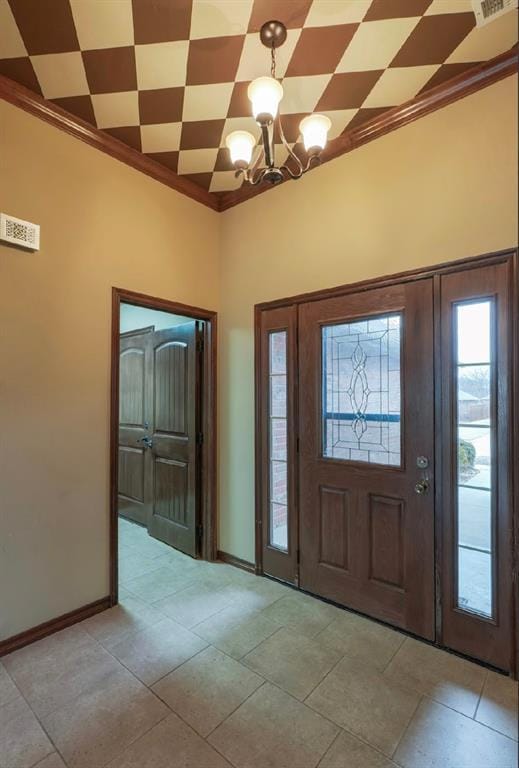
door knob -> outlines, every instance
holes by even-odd
[[[153,441],[151,440],[153,439],[148,436],[143,436],[145,437],[139,438],[137,442],[142,442],[146,448],[150,448],[150,450],[153,446]]]
[[[416,483],[416,484],[414,488],[415,492],[420,495],[422,495],[426,494],[428,489],[429,485],[428,481],[425,479],[423,479]]]

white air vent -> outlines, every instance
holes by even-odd
[[[472,0],[472,5],[476,19],[476,25],[480,27],[485,25],[496,19],[506,13],[515,9],[518,4],[518,0]]]
[[[40,226],[14,217],[0,212],[0,240],[9,243],[33,250],[39,250],[40,230]]]

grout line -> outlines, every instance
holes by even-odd
[[[322,762],[326,756],[341,736],[342,734],[342,728],[336,735],[332,741],[319,760],[315,768],[319,768],[320,765],[321,767]]]
[[[387,663],[381,671],[381,674],[385,674],[392,662],[395,658],[399,651],[401,650],[405,643],[409,638],[405,637],[404,636],[401,642],[398,646],[394,653],[391,656],[391,657]]]
[[[399,746],[403,742],[405,735],[406,735],[410,725],[418,711],[419,708],[425,696],[420,695],[417,703],[413,712],[401,734],[400,738],[399,738],[395,747],[391,754],[390,759],[392,759],[398,750]]]
[[[474,714],[472,719],[476,722],[477,715],[481,701],[484,689],[488,679],[488,670],[487,670],[483,679],[477,703]]]

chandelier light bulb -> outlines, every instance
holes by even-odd
[[[229,134],[226,138],[226,145],[229,150],[232,163],[238,168],[245,168],[250,164],[254,147],[256,143],[255,137],[249,132],[241,130],[237,130]]]
[[[327,116],[318,114],[312,114],[303,119],[300,124],[299,128],[303,138],[305,149],[308,153],[317,153],[321,151],[325,148],[327,141],[327,134],[331,127],[331,121]]]
[[[252,110],[254,118],[259,124],[268,124],[272,122],[277,114],[279,103],[283,96],[283,89],[280,83],[275,79],[271,77],[259,77],[250,83],[248,90],[248,97],[252,104]]]

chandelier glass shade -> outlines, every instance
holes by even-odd
[[[287,35],[286,27],[279,21],[269,21],[264,24],[260,32],[261,42],[271,50],[271,76],[263,76],[252,81],[248,88],[248,97],[251,102],[252,114],[260,129],[259,140],[251,132],[240,130],[230,133],[226,138],[226,144],[237,176],[243,175],[245,181],[253,185],[266,181],[275,184],[289,177],[295,179],[300,177],[314,165],[320,163],[320,155],[326,144],[331,122],[327,116],[318,114],[310,114],[302,120],[299,127],[307,157],[304,161],[295,153],[286,140],[283,131],[279,106],[283,96],[283,87],[275,77],[276,59],[276,48],[283,44]],[[278,137],[286,151],[287,161],[278,167],[275,160],[274,135],[274,128],[276,128]],[[258,151],[253,159],[255,146]]]

